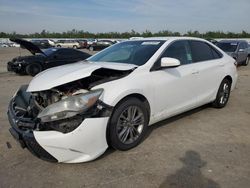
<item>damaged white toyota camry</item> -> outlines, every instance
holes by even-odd
[[[234,59],[212,44],[202,39],[183,37],[171,37],[169,38],[153,38],[122,42],[114,45],[100,52],[84,61],[47,70],[35,76],[28,86],[22,86],[11,99],[8,111],[8,117],[11,125],[10,132],[20,143],[23,148],[28,148],[33,154],[42,159],[55,162],[73,163],[90,161],[100,156],[110,146],[119,150],[128,150],[138,145],[144,137],[148,126],[159,121],[210,102],[215,107],[220,108],[226,105],[231,91],[235,86],[237,78],[237,73]]]

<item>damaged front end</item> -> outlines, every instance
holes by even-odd
[[[45,150],[43,146],[39,145],[39,142],[35,139],[34,132],[42,133],[47,131],[58,132],[66,135],[73,132],[76,129],[86,120],[84,119],[96,118],[100,119],[110,117],[113,108],[100,100],[100,96],[103,94],[103,89],[91,89],[96,85],[123,77],[129,74],[132,71],[123,71],[100,68],[100,69],[93,71],[91,75],[82,79],[63,84],[47,90],[41,91],[34,91],[30,92],[26,90],[29,86],[25,85],[20,88],[13,97],[9,104],[8,115],[9,121],[11,125],[10,132],[19,142],[23,148],[27,147],[33,154],[42,159],[55,162],[58,161],[56,157]],[[75,148],[68,148],[73,151]]]

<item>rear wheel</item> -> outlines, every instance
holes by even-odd
[[[221,83],[218,91],[217,94],[215,101],[212,103],[213,107],[218,108],[223,108],[227,103],[230,95],[231,87],[231,82],[227,79],[225,78]]]
[[[90,51],[94,51],[94,47],[92,46],[90,46],[89,49]]]
[[[40,64],[36,63],[32,63],[27,66],[26,67],[26,73],[29,75],[34,76],[40,72],[42,71],[42,66]]]
[[[58,48],[61,48],[61,45],[57,45]]]
[[[72,47],[75,49],[77,49],[77,46],[75,45]]]
[[[139,99],[135,98],[130,98],[126,100],[117,105],[111,118],[109,125],[108,131],[108,135],[107,135],[111,146],[116,149],[121,150],[127,150],[132,148],[136,146],[141,142],[144,137],[147,130],[149,117],[145,106]]]

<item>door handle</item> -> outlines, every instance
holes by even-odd
[[[193,71],[192,74],[198,74],[200,72],[198,71]]]

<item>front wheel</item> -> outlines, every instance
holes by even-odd
[[[29,75],[34,76],[40,72],[42,71],[42,66],[40,64],[36,63],[33,63],[29,64],[26,68],[26,73]]]
[[[126,100],[117,105],[117,107],[115,108],[109,124],[108,133],[108,139],[112,147],[119,150],[128,150],[136,146],[141,142],[144,137],[147,130],[148,124],[149,119],[146,107],[145,106],[141,101],[136,98],[130,98]]]
[[[212,103],[213,107],[218,108],[223,108],[227,103],[230,95],[231,87],[231,82],[227,79],[225,78],[221,83],[218,91],[217,94],[215,101]]]
[[[90,51],[94,51],[94,47],[92,46],[90,46],[89,49]]]

